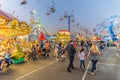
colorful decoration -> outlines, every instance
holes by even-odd
[[[15,51],[14,49],[14,53],[12,55],[13,62],[16,64],[24,61],[24,59],[25,55],[23,51],[20,47],[20,45],[17,45]]]
[[[7,19],[6,20],[4,16],[0,16],[0,26],[6,26],[8,24],[8,20]]]
[[[19,36],[23,36],[28,35],[30,34],[32,29],[31,28],[28,24],[27,26],[27,23],[18,21],[16,18],[12,17],[11,17],[10,13],[8,17],[8,14],[3,12],[0,10],[0,16],[1,14],[0,19],[0,36],[5,38],[1,43],[1,49],[2,47],[1,51],[3,51],[9,48],[11,50],[13,62],[15,63],[19,63],[24,61],[24,59],[25,55],[23,50],[27,47],[27,43],[26,45],[27,41],[26,43],[25,40],[23,44],[22,41],[17,41],[17,37]]]
[[[24,36],[24,35],[27,35],[31,33],[31,31],[32,30],[31,27],[26,24],[25,22],[19,22],[17,19],[14,19],[15,20],[9,21],[9,23],[8,22],[5,22],[5,20],[3,18],[0,17],[0,19],[1,21],[0,21],[1,23],[0,23],[0,34],[1,36]],[[8,24],[11,23],[11,24]],[[7,23],[7,24],[6,24]]]
[[[38,21],[37,22],[36,27],[41,29],[42,27],[41,23],[40,22],[40,17],[38,17]]]
[[[70,32],[67,30],[59,30],[59,31],[57,35],[57,40],[60,41],[69,41],[70,39]]]

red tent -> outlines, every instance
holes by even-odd
[[[44,32],[41,32],[39,38],[37,38],[41,41],[42,41],[46,40],[46,38],[43,33]]]

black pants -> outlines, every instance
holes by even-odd
[[[12,59],[9,59],[5,58],[5,62],[7,63],[7,67],[9,67],[12,63]]]
[[[92,64],[91,72],[95,72],[93,71],[96,70],[96,65],[98,61],[99,60],[91,60]]]
[[[73,64],[74,58],[74,56],[69,56],[69,65],[67,69],[68,70],[70,70],[71,67],[73,69],[74,68]]]
[[[34,60],[38,59],[36,57],[36,52],[33,52],[32,55],[32,59]]]
[[[82,68],[82,64],[85,69],[85,64],[84,60],[80,60],[80,70]]]
[[[48,59],[49,55],[50,50],[45,50],[45,54],[44,52],[45,56],[46,59],[47,57]]]

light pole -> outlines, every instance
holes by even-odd
[[[68,16],[68,30],[70,33],[70,17],[72,16]]]
[[[74,18],[73,14],[69,15],[71,14],[68,15],[67,13],[65,13],[64,18],[67,19],[68,19],[68,30],[70,33],[71,27],[70,28],[71,21],[74,22]],[[62,18],[59,19],[62,20]],[[72,21],[71,19],[72,17]]]
[[[70,33],[71,29],[71,21],[74,22],[74,16],[73,15],[69,15],[68,17],[67,15],[68,21],[68,30]],[[72,19],[71,20],[71,18],[72,18]]]
[[[85,29],[86,37],[86,41],[88,37],[87,33],[88,31],[88,29]]]

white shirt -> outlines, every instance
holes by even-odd
[[[56,52],[59,51],[59,45],[57,43],[55,46],[55,50]]]
[[[79,54],[79,58],[80,60],[84,60],[85,54],[86,53],[82,52],[80,53]]]

